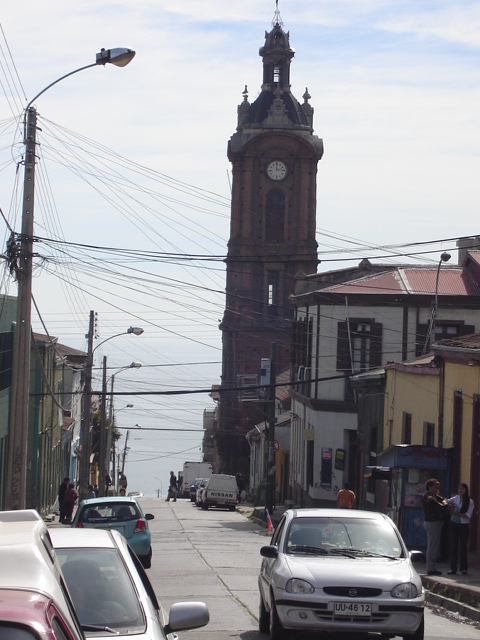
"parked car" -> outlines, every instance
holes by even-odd
[[[396,526],[385,514],[366,511],[326,509],[292,509],[285,512],[275,530],[270,545],[262,547],[260,552],[263,557],[259,578],[260,599],[259,614],[259,627],[261,632],[270,632],[271,640],[280,640],[288,636],[289,630],[313,632],[345,632],[351,640],[355,633],[377,633],[392,636],[398,635],[410,640],[424,640],[424,591],[421,580],[411,563],[425,559],[421,552],[408,551]]]
[[[127,493],[128,497],[132,497],[136,499],[144,497],[144,495],[142,492],[138,491],[132,491],[132,492]]]
[[[225,507],[232,511],[234,511],[239,500],[239,494],[236,477],[232,475],[218,474],[212,474],[207,480],[201,496],[201,508],[205,510],[211,507]]]
[[[176,603],[171,606],[168,618],[158,602],[151,584],[138,558],[122,535],[116,530],[82,529],[63,528],[51,530],[52,540],[70,593],[85,634],[97,639],[134,637],[139,640],[164,640],[169,633],[205,626],[209,620],[208,608],[202,602]]]
[[[47,527],[38,513],[34,510],[0,511],[0,638],[11,640],[85,640],[72,600],[63,580],[58,560]]]
[[[142,510],[136,499],[129,497],[104,497],[84,500],[80,503],[72,523],[72,528],[91,528],[116,529],[125,537],[145,568],[150,568],[152,558],[151,537],[147,522],[154,518],[153,514],[143,514]]]
[[[197,507],[201,507],[202,506],[203,498],[203,493],[208,480],[208,478],[204,478],[202,479],[201,479],[199,484],[197,488],[196,494],[195,503]]]
[[[190,486],[189,496],[191,501],[191,502],[195,502],[197,489],[202,479],[203,478],[196,478]]]

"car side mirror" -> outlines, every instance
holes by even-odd
[[[145,519],[148,520],[152,520],[154,519],[154,515],[149,513],[145,514],[143,515],[145,515]]]
[[[275,559],[278,555],[278,549],[276,546],[272,545],[267,545],[260,548],[260,554],[262,557]]]
[[[172,604],[169,614],[169,622],[165,627],[165,634],[167,635],[174,632],[195,629],[207,625],[209,621],[209,612],[207,606],[202,602],[180,602]]]
[[[413,550],[409,551],[409,556],[413,564],[417,563],[424,562],[425,562],[425,556],[423,552],[416,550]]]

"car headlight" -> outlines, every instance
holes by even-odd
[[[286,586],[286,590],[288,593],[305,594],[312,593],[316,590],[311,584],[306,581],[301,579],[294,578],[287,581]]]
[[[396,586],[392,589],[390,593],[392,597],[397,598],[405,599],[414,598],[418,596],[418,590],[414,583],[403,583]]]

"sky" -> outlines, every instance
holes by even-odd
[[[93,384],[100,390],[102,358],[107,357],[107,376],[115,375],[115,420],[124,435],[130,427],[126,465],[129,488],[153,495],[158,490],[165,494],[169,471],[182,469],[184,460],[200,460],[203,412],[215,408],[206,390],[221,380],[221,336],[218,325],[224,311],[224,262],[229,234],[231,167],[225,152],[237,125],[237,109],[247,84],[250,103],[260,93],[263,63],[258,53],[275,12],[275,1],[184,0],[180,4],[165,0],[59,2],[59,1],[8,3],[0,12],[0,205],[3,248],[12,229],[19,231],[21,218],[23,109],[42,89],[64,74],[94,62],[100,48],[130,47],[137,55],[126,68],[94,67],[62,80],[34,102],[38,115],[38,155],[35,200],[36,253],[33,292],[37,308],[32,319],[34,330],[56,336],[60,342],[85,351],[90,309],[98,315]],[[307,86],[315,112],[314,129],[326,147],[317,176],[317,237],[321,271],[345,267],[367,257],[374,261],[437,264],[441,251],[455,251],[455,238],[478,235],[480,188],[480,2],[465,0],[279,0],[280,15],[296,53],[291,66],[292,93],[300,102]],[[16,296],[16,286],[5,267],[1,274],[0,292]],[[142,336],[119,335],[132,325],[144,328]],[[142,368],[122,369],[138,361]]]

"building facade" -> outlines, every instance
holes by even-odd
[[[444,265],[440,271],[437,267],[371,265],[364,260],[356,270],[334,272],[309,277],[300,282],[295,295],[296,317],[293,359],[295,380],[292,393],[292,434],[290,479],[293,498],[297,504],[312,504],[326,506],[335,502],[336,494],[346,479],[361,493],[364,464],[372,452],[379,453],[383,425],[379,421],[382,412],[373,406],[371,416],[377,423],[367,425],[369,450],[365,451],[365,433],[358,431],[358,399],[351,377],[382,366],[389,362],[401,362],[431,351],[428,337],[432,332],[432,304],[437,300],[434,331],[437,340],[450,335],[458,337],[474,332],[479,323],[480,287],[478,276],[478,256],[469,254],[462,265]],[[445,447],[445,429],[436,421],[435,428],[428,431],[428,437],[435,447]]]

